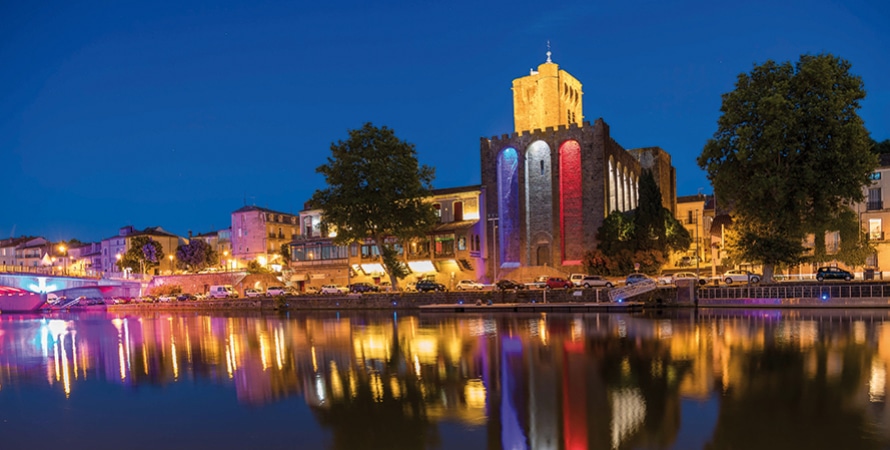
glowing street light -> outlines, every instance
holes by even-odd
[[[123,269],[121,265],[122,255],[119,253],[116,254],[117,265],[119,270],[123,271]]]
[[[229,264],[228,255],[229,253],[226,249],[224,252],[224,259],[225,267],[225,271],[228,271],[229,269]]]
[[[64,272],[67,276],[67,257],[66,250],[67,250],[64,244],[59,244],[59,249],[60,253],[64,256]]]
[[[173,275],[174,271],[174,267],[173,263],[174,257],[171,253],[168,257],[170,261],[171,268],[170,270],[170,274]]]

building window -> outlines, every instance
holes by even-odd
[[[879,210],[883,209],[881,188],[869,188],[868,193],[867,210]]]
[[[458,241],[458,250],[466,250],[466,238],[465,236],[461,236]]]
[[[881,178],[881,172],[874,172],[870,174],[869,179],[872,180],[880,180]]]
[[[868,223],[869,240],[883,240],[882,223],[882,218],[870,218]]]
[[[442,210],[441,212],[442,207],[440,203],[436,203],[432,206],[434,206],[436,216],[438,217],[440,222],[441,222],[442,214]]]

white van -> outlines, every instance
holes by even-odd
[[[569,280],[573,285],[577,287],[581,287],[582,285],[582,280],[588,275],[578,273],[574,273],[570,275]]]
[[[218,299],[223,298],[237,298],[238,296],[234,290],[232,285],[211,285],[208,294],[209,299],[210,298]]]

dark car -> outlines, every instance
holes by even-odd
[[[627,276],[625,283],[627,285],[631,285],[637,283],[648,281],[653,281],[649,277],[644,274],[640,273],[632,273]]]
[[[546,283],[546,288],[551,289],[568,289],[574,287],[573,283],[571,281],[558,277],[549,277]]]
[[[497,290],[521,290],[525,288],[524,284],[520,284],[508,279],[499,280],[496,284]]]
[[[178,294],[177,299],[179,301],[196,301],[197,299],[198,298],[194,295],[189,293]]]
[[[446,287],[442,284],[429,280],[420,280],[415,285],[415,290],[419,292],[438,291],[445,291]]]
[[[355,293],[376,292],[379,290],[378,287],[366,282],[359,282],[349,285],[349,291]]]
[[[849,281],[854,278],[853,274],[845,270],[834,267],[820,267],[816,273],[816,279],[820,282],[827,279],[830,280],[832,279]]]

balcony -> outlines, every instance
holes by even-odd
[[[884,235],[883,231],[873,231],[868,234],[869,240],[876,241],[883,241],[884,239]]]
[[[883,202],[882,200],[878,200],[876,201],[868,201],[866,206],[868,211],[877,210],[882,210],[883,208]]]

